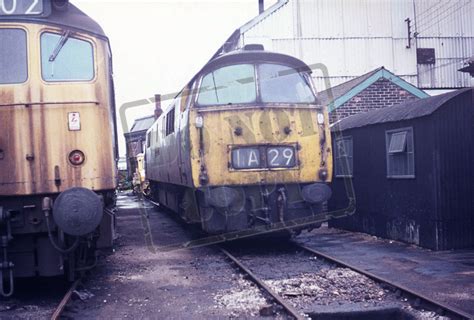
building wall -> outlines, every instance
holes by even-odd
[[[290,0],[281,2],[283,6],[257,23],[242,26],[239,47],[249,43],[262,43],[269,50],[289,54],[297,57],[309,64],[321,63],[328,68],[328,76],[316,67],[313,74],[319,92],[328,89],[327,80],[331,81],[329,87],[340,84],[376,68],[382,65],[391,70],[398,76],[420,88],[456,88],[470,86],[469,76],[457,71],[469,57],[473,56],[474,40],[474,0],[451,1],[447,0],[382,0]],[[417,48],[435,48],[435,63],[422,65],[417,63]],[[411,20],[411,33],[409,41],[407,19]]]
[[[461,68],[468,57],[474,55],[474,21],[472,17],[474,16],[474,0],[441,1],[425,0],[415,0],[414,5],[415,15],[416,19],[413,31],[418,33],[414,43],[417,48],[433,48],[435,51],[435,60],[433,64],[418,64],[418,86],[421,88],[449,88],[470,87],[470,80],[468,74],[456,71]]]
[[[426,247],[435,248],[434,228],[426,227],[431,221],[435,220],[436,210],[434,199],[436,192],[433,188],[435,179],[431,161],[427,161],[430,157],[434,144],[428,122],[415,120],[392,122],[347,130],[342,133],[343,136],[351,136],[353,141],[353,183],[356,201],[356,213],[350,217],[332,220],[329,226],[355,231],[368,233],[379,237],[397,240]],[[386,151],[386,130],[400,129],[405,127],[413,127],[415,155],[415,178],[404,179],[398,178],[387,178]],[[329,202],[330,210],[342,208],[347,205],[347,197],[343,178],[335,178],[332,185],[333,195]]]
[[[126,144],[126,156],[127,164],[128,178],[131,179],[137,167],[137,163],[136,156],[140,153],[144,152],[143,148],[143,144],[146,139],[146,131],[141,131],[139,132],[133,132],[125,134]]]
[[[351,216],[330,221],[329,226],[362,232],[385,238],[403,241],[436,250],[441,250],[474,247],[474,213],[473,186],[474,172],[472,161],[474,156],[473,95],[471,90],[454,98],[432,114],[424,117],[401,121],[387,122],[343,131],[341,136],[351,136],[353,141],[353,182],[356,199],[356,213]],[[415,178],[387,178],[385,134],[387,130],[398,129],[406,127],[413,127],[415,170]],[[332,183],[333,195],[329,202],[329,210],[345,208],[348,202],[343,178],[335,178]]]
[[[396,105],[409,100],[420,99],[409,92],[386,79],[381,78],[364,90],[330,113],[330,122],[333,123],[340,119],[359,113]]]
[[[434,129],[433,138],[437,143],[437,147],[433,152],[432,160],[439,175],[435,182],[439,189],[437,205],[438,213],[437,219],[433,223],[436,228],[439,248],[464,247],[470,243],[474,248],[474,169],[473,165],[474,153],[474,97],[473,90],[468,90],[449,102],[447,106],[437,112],[433,124]]]

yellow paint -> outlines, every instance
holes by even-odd
[[[332,156],[330,135],[327,112],[324,110],[325,122],[322,126],[317,124],[317,112],[322,109],[310,108],[302,108],[293,106],[273,108],[242,108],[226,106],[217,108],[197,109],[191,109],[190,120],[191,160],[193,181],[195,186],[200,186],[199,178],[201,165],[205,166],[209,179],[207,186],[248,184],[299,183],[306,183],[320,181],[318,173],[320,169],[328,170],[329,175],[325,182],[330,182],[332,178]],[[229,168],[230,158],[230,145],[260,145],[262,144],[281,145],[290,144],[298,144],[297,158],[299,162],[299,166],[289,169],[259,170],[234,170]],[[200,140],[199,129],[194,126],[195,119],[198,114],[204,118],[204,125],[202,132],[204,149],[202,153],[199,152]],[[326,141],[322,149],[319,141],[324,131],[326,136]],[[242,136],[237,136],[234,132],[236,127],[242,128]],[[292,130],[288,135],[283,131],[286,125]],[[322,164],[322,159],[326,160]]]
[[[89,82],[67,82],[51,83],[43,81],[41,77],[40,44],[40,34],[45,31],[61,33],[61,29],[34,24],[1,23],[0,28],[9,27],[22,28],[27,31],[28,51],[28,81],[22,84],[0,85],[0,148],[4,153],[4,159],[0,161],[0,195],[25,195],[41,193],[54,193],[76,186],[80,186],[95,190],[114,189],[116,184],[116,174],[114,162],[112,124],[110,112],[108,78],[108,47],[106,42],[81,33],[75,33],[71,36],[89,41],[93,45],[95,58],[95,78]],[[77,149],[83,151],[86,158],[84,165],[76,167],[70,164],[68,157],[69,153]],[[80,112],[81,131],[68,131],[68,112]],[[55,166],[59,166],[61,185],[56,187],[54,171]],[[34,156],[34,160],[29,161],[25,158],[28,154]]]

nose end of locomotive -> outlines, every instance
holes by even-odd
[[[64,191],[60,194],[54,202],[53,211],[53,217],[56,224],[64,233],[75,236],[83,236],[95,230],[99,225],[102,219],[103,213],[103,204],[99,196],[89,189],[79,187],[75,187]]]
[[[217,208],[226,208],[230,207],[239,200],[240,196],[238,191],[232,188],[228,187],[216,187],[218,188],[210,189],[206,190],[206,198],[208,203],[213,206]]]
[[[302,195],[305,201],[308,202],[312,204],[321,203],[328,200],[331,197],[332,193],[331,189],[327,184],[323,183],[314,183],[304,187],[302,190]]]

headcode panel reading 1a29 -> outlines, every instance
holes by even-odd
[[[38,15],[43,13],[43,0],[0,0],[0,16],[21,15]]]

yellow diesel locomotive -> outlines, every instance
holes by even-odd
[[[0,294],[7,297],[13,293],[15,277],[66,275],[71,280],[77,271],[88,269],[95,264],[95,247],[111,245],[113,235],[117,153],[111,55],[108,39],[98,24],[74,6],[63,0],[17,0],[0,2],[0,237],[1,241],[0,268]]]
[[[204,231],[214,234],[256,229],[259,225],[271,229],[275,224],[301,220],[321,213],[323,204],[332,194],[328,184],[332,178],[332,154],[327,111],[318,101],[311,77],[311,70],[305,63],[291,56],[265,51],[261,45],[247,45],[243,49],[215,57],[204,66],[175,98],[147,132],[146,157],[146,176],[150,183],[152,199],[178,213],[187,221],[200,223]]]

